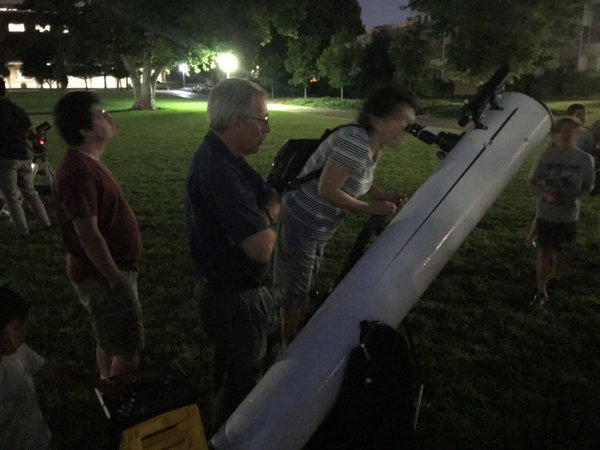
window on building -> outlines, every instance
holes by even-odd
[[[23,24],[9,23],[8,28],[9,32],[25,32],[25,25]]]

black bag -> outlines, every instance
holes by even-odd
[[[347,124],[334,128],[334,130],[326,129],[320,139],[291,139],[287,140],[277,153],[275,157],[267,178],[267,183],[281,195],[287,190],[295,188],[314,179],[319,178],[323,168],[314,171],[301,178],[297,178],[304,166],[310,157],[317,149],[321,143],[333,133],[342,128],[349,126],[359,126],[355,124]]]
[[[350,449],[373,450],[381,450],[416,449],[416,443],[413,425],[414,414],[413,399],[413,377],[409,352],[405,339],[387,324],[377,321],[373,322],[361,321],[360,345],[354,348],[351,354],[340,391],[334,408],[303,450],[346,450]]]

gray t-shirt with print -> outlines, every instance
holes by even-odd
[[[564,223],[577,221],[579,214],[579,203],[578,199],[584,187],[590,187],[594,180],[594,161],[590,155],[578,149],[563,151],[551,146],[538,159],[532,169],[529,180],[537,183],[540,188],[556,194],[560,201],[556,203],[549,203],[540,196],[537,202],[537,217],[552,222]]]

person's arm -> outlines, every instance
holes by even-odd
[[[241,248],[250,259],[259,263],[263,264],[267,263],[270,259],[274,250],[276,241],[276,234],[274,230],[270,228],[259,232],[243,240],[240,244]]]
[[[90,260],[98,270],[103,277],[108,281],[111,286],[127,284],[119,268],[118,268],[111,255],[105,240],[98,228],[96,215],[91,217],[79,217],[73,219],[73,224],[83,249]]]
[[[33,126],[30,126],[26,131],[26,138],[31,141],[35,140],[37,137],[37,133]]]
[[[554,190],[555,191],[549,191],[542,188],[540,184],[534,179],[530,179],[529,184],[532,190],[536,196],[541,197],[547,201],[545,202],[551,203],[555,203],[559,201],[558,195],[558,191]]]
[[[367,193],[371,197],[376,200],[393,202],[397,207],[401,207],[405,204],[407,200],[407,195],[400,193],[385,193],[377,187],[373,185]]]
[[[274,225],[278,220],[281,208],[281,200],[279,194],[273,189],[271,193],[267,199],[260,207],[261,212],[263,212],[266,221],[269,226]]]
[[[394,213],[396,209],[396,205],[392,202],[385,200],[377,201],[373,203],[369,203],[356,199],[342,190],[342,188],[352,173],[353,169],[336,162],[329,160],[324,167],[319,180],[318,191],[318,195],[330,204],[348,211],[356,211],[379,215],[390,215]]]

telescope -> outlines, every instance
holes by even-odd
[[[39,155],[43,155],[47,153],[47,149],[46,144],[47,141],[46,136],[48,130],[51,129],[51,125],[47,122],[43,122],[43,123],[36,127],[36,138],[32,142],[32,147],[34,154]]]
[[[458,135],[453,133],[439,132],[430,127],[424,127],[414,123],[408,125],[405,130],[416,138],[429,145],[437,145],[440,149],[437,153],[439,160],[444,159],[465,133]]]

